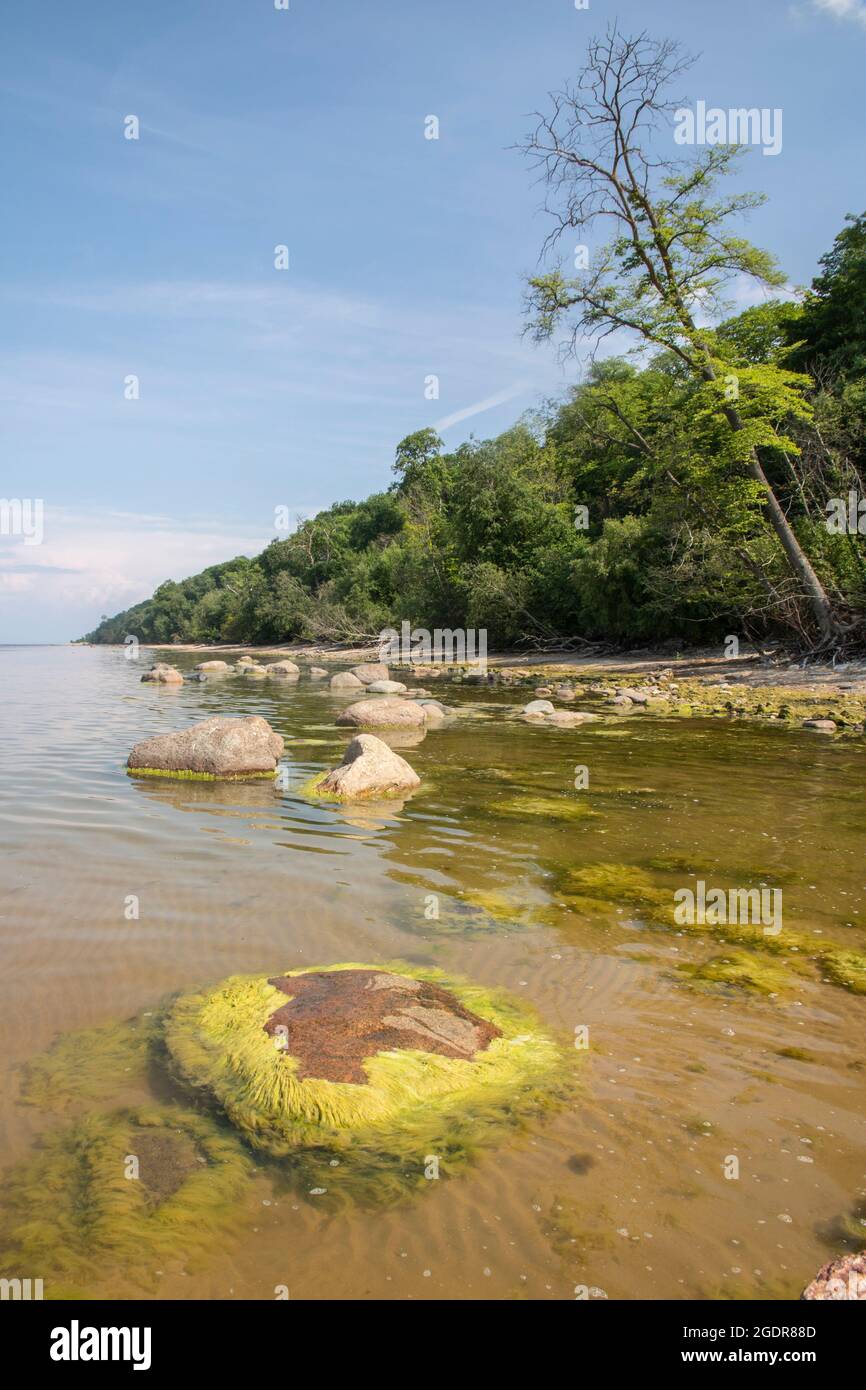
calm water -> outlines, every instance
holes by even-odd
[[[719,944],[652,927],[626,892],[594,906],[560,894],[567,870],[602,864],[637,865],[658,887],[688,886],[697,876],[720,886],[783,885],[785,926],[866,950],[864,746],[755,726],[634,716],[567,731],[530,727],[515,719],[518,693],[447,690],[462,718],[403,752],[425,781],[419,795],[384,815],[313,807],[268,783],[224,786],[132,781],[123,767],[133,741],[215,714],[262,713],[286,739],[291,787],[338,759],[347,739],[332,722],[346,699],[304,679],[297,686],[229,678],[175,688],[141,685],[139,666],[117,650],[0,648],[0,818],[3,852],[0,862],[0,1165],[18,1161],[53,1119],[17,1102],[21,1065],[59,1034],[151,1010],[165,995],[229,975],[345,960],[405,960],[434,965],[522,994],[563,1036],[588,1023],[591,1043],[575,1105],[527,1138],[487,1154],[475,1168],[398,1209],[330,1215],[309,1202],[262,1189],[249,1223],[204,1271],[164,1270],[161,1297],[271,1298],[275,1284],[287,1284],[293,1298],[570,1298],[577,1283],[603,1289],[610,1298],[793,1297],[866,1212],[866,1079],[862,1043],[866,1001],[809,974],[775,998],[695,989],[676,966],[720,954]],[[568,818],[526,811],[541,798],[567,798]],[[589,767],[589,790],[572,791],[576,764]],[[732,1153],[740,1159],[740,1180],[726,1181],[723,1164]],[[430,893],[439,895],[439,921],[424,918]],[[139,920],[124,916],[130,894],[140,900]]]

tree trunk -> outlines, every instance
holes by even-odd
[[[813,614],[823,637],[829,640],[836,634],[836,626],[829,598],[787,519],[754,450],[747,466],[750,474],[765,490],[767,508],[772,525],[786,554],[789,564],[802,585],[808,597]]]
[[[782,546],[790,566],[806,593],[816,622],[823,638],[831,641],[837,630],[830,601],[820,580],[798,540],[768,480],[755,450],[753,448],[747,465],[750,474],[761,486],[765,493],[767,509],[771,524]],[[729,406],[724,413],[732,429],[738,431],[743,430],[743,423],[735,407]]]
[[[798,540],[766,476],[755,449],[752,449],[747,465],[750,474],[763,488],[771,524],[783,548],[790,567],[805,591],[814,617],[822,637],[826,641],[831,641],[838,631],[830,600],[820,580]],[[739,431],[745,427],[735,406],[727,406],[723,411],[732,430]],[[708,361],[705,374],[708,380],[715,380],[716,373]]]

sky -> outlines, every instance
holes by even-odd
[[[778,156],[749,152],[741,179],[769,196],[745,233],[777,255],[792,285],[808,284],[848,213],[863,211],[866,165],[862,103],[866,48],[864,0],[588,0],[399,0],[247,0],[148,0],[148,5],[41,0],[4,7],[0,24],[0,497],[43,502],[42,539],[0,533],[0,642],[68,641],[152,592],[157,584],[240,554],[255,554],[274,536],[276,507],[296,517],[388,487],[396,443],[410,431],[434,425],[451,448],[470,436],[490,437],[579,379],[581,366],[522,336],[522,287],[549,229],[535,177],[515,147],[547,95],[580,70],[589,37],[617,18],[623,30],[675,38],[700,55],[681,96],[713,105],[782,108],[784,140]],[[274,266],[277,246],[288,247],[288,269]],[[736,291],[737,308],[755,300],[745,284]],[[424,139],[429,116],[438,118],[438,139]]]

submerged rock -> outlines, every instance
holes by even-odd
[[[351,672],[363,685],[369,685],[377,681],[386,681],[390,679],[389,667],[384,663],[362,663],[351,668]]]
[[[310,666],[308,673],[311,679],[322,679],[327,678],[328,674],[327,669],[315,666]]]
[[[149,1105],[138,1110],[89,1115],[68,1127],[47,1133],[36,1150],[6,1176],[0,1209],[0,1275],[18,1277],[22,1270],[38,1270],[50,1298],[120,1297],[116,1281],[129,1279],[138,1288],[155,1289],[159,1267],[167,1261],[192,1261],[221,1252],[229,1232],[249,1222],[242,1199],[249,1189],[253,1166],[238,1139],[212,1119],[184,1108]]]
[[[802,1292],[800,1299],[810,1301],[842,1301],[851,1300],[866,1301],[866,1249],[857,1254],[848,1255],[827,1263],[818,1272],[815,1278]]]
[[[837,725],[834,720],[826,719],[805,719],[802,725],[803,728],[832,734],[837,732]]]
[[[331,677],[330,684],[330,689],[361,689],[364,683],[356,675],[351,672],[340,672]]]
[[[182,684],[184,678],[181,672],[176,668],[163,663],[159,663],[141,676],[141,682],[148,682],[166,684]]]
[[[545,716],[543,722],[549,725],[568,728],[578,726],[587,722],[599,720],[602,716],[590,712],[567,710],[554,710],[553,712]]]
[[[367,687],[368,693],[392,695],[402,694],[407,692],[407,687],[402,683],[386,679],[382,679],[371,682]]]
[[[171,776],[189,776],[214,779],[274,774],[277,761],[284,751],[284,741],[262,717],[228,718],[216,716],[180,731],[144,739],[134,746],[127,762],[128,771],[137,774],[155,774]]]
[[[300,668],[292,660],[284,659],[268,664],[265,669],[269,675],[280,677],[284,677],[297,679],[300,675]]]
[[[361,728],[420,728],[426,726],[427,716],[424,707],[410,700],[384,696],[360,701],[349,706],[338,715],[336,721],[337,725]]]
[[[522,712],[524,715],[537,716],[555,713],[555,708],[549,700],[545,699],[535,699],[524,706]]]
[[[430,1154],[445,1154],[449,1171],[470,1159],[477,1144],[488,1143],[505,1127],[551,1103],[561,1085],[565,1056],[521,1001],[414,967],[389,968],[353,963],[264,975],[232,977],[212,990],[177,999],[166,1019],[165,1040],[180,1077],[199,1090],[209,1092],[253,1145],[278,1155],[304,1151],[329,1179],[364,1185],[366,1197],[377,1203],[424,1183],[424,1166]],[[352,1163],[330,1171],[329,1156],[343,1153]]]
[[[407,794],[420,786],[421,779],[411,766],[381,740],[370,734],[361,734],[351,741],[339,766],[313,780],[309,787],[309,794],[342,801],[389,798]]]

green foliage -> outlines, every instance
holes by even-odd
[[[449,453],[430,428],[411,433],[397,446],[392,487],[360,502],[341,501],[270,544],[255,560],[240,556],[185,580],[161,584],[151,599],[101,623],[85,640],[120,643],[129,634],[158,644],[370,639],[405,620],[427,628],[486,628],[491,647],[580,637],[623,644],[673,639],[680,643],[715,640],[731,630],[759,634],[798,629],[785,562],[767,521],[763,490],[745,466],[755,449],[797,537],[828,588],[852,613],[866,610],[866,560],[861,537],[827,531],[826,501],[859,486],[857,468],[866,436],[866,305],[863,301],[865,221],[860,217],[841,233],[804,307],[774,299],[700,331],[712,375],[696,375],[682,360],[695,349],[678,335],[641,367],[617,357],[595,362],[563,399],[493,439],[466,441]],[[724,411],[734,398],[741,428],[730,430]],[[674,201],[669,218],[697,216]],[[692,269],[699,249],[695,234],[689,242]],[[801,369],[805,364],[818,374],[818,386]],[[694,283],[707,288],[708,269]]]

